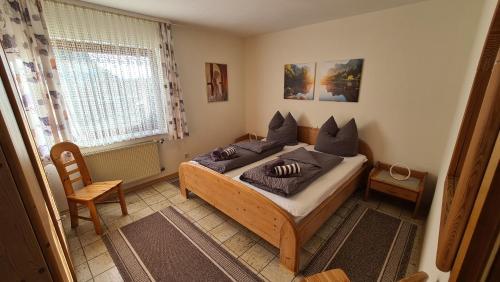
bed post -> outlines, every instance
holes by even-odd
[[[179,179],[180,193],[183,198],[188,199],[189,192],[186,186],[185,172],[183,168],[183,164],[182,163],[179,167]]]
[[[300,252],[299,240],[297,232],[295,226],[289,222],[285,221],[281,227],[280,238],[280,263],[292,272],[297,273],[299,269],[299,260]]]

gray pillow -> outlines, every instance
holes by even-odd
[[[284,145],[294,145],[298,144],[297,137],[297,122],[290,113],[284,119],[279,110],[273,117],[270,122],[268,129],[267,140],[272,141],[276,141]]]
[[[320,129],[315,146],[315,150],[322,152],[339,156],[348,157],[356,156],[358,154],[359,142],[357,128],[354,118],[352,119],[340,129],[338,127],[333,117],[331,117],[324,123]]]

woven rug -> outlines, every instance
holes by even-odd
[[[361,205],[357,205],[335,233],[329,238],[314,256],[307,267],[303,270],[303,275],[307,276],[331,269],[340,268],[345,271],[351,281],[397,281],[405,275],[417,229],[416,225]]]
[[[170,207],[107,234],[103,239],[124,281],[262,281],[259,277],[241,263],[188,220],[173,208]]]

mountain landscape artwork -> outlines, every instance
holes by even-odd
[[[363,63],[363,59],[350,59],[346,60],[325,61],[319,64],[318,71],[319,84],[318,88],[320,101],[352,102],[358,102],[359,98],[361,79]]]
[[[315,63],[306,63],[302,64],[286,64],[284,67],[284,99],[309,100],[313,100],[314,98],[315,65]]]

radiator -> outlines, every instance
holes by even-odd
[[[84,157],[93,181],[102,181],[120,179],[127,183],[135,181],[160,174],[162,169],[160,165],[158,147],[157,142],[148,142],[109,150],[86,153]]]

